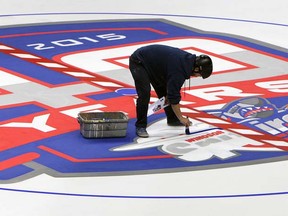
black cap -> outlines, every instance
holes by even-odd
[[[201,55],[196,58],[196,66],[200,67],[199,68],[199,72],[201,75],[203,79],[205,79],[209,77],[212,73],[213,69],[213,65],[212,61],[210,57],[206,55]]]

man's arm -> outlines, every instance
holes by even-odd
[[[171,106],[175,114],[181,123],[186,126],[190,126],[191,123],[187,117],[183,117],[182,113],[180,109],[180,104],[171,104]]]

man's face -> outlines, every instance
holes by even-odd
[[[200,77],[201,75],[199,71],[200,71],[199,67],[195,67],[192,72],[191,76],[194,77]]]

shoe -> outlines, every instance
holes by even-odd
[[[149,136],[149,135],[146,130],[146,128],[136,128],[136,132],[137,136],[144,138],[148,138]]]
[[[183,126],[183,124],[179,121],[175,121],[177,122],[167,122],[167,125],[170,126]]]

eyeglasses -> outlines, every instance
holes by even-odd
[[[195,74],[195,72],[199,72],[200,68],[199,67],[195,67],[193,71]]]

